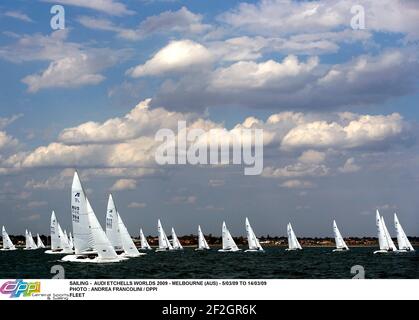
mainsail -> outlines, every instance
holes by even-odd
[[[16,248],[14,244],[12,242],[4,226],[2,228],[3,249],[4,250],[16,250]]]
[[[140,229],[140,233],[141,247],[142,250],[151,250],[151,248],[144,234],[142,229]]]
[[[349,249],[344,240],[338,228],[335,219],[333,222],[333,228],[335,240],[337,250],[349,250]]]
[[[289,249],[287,250],[302,250],[302,248],[293,230],[291,223],[290,222],[287,226],[288,240]]]
[[[415,251],[401,225],[399,221],[396,212],[394,215],[394,219],[395,227],[397,235],[397,239],[400,252],[401,251]]]
[[[198,249],[201,250],[209,250],[210,248],[205,238],[200,226],[198,226]]]
[[[228,229],[225,222],[223,222],[222,229],[222,247],[223,247],[221,251],[238,251],[240,250],[237,246]]]
[[[28,250],[34,250],[38,248],[34,240],[31,232],[27,230],[25,230],[25,236],[26,240],[25,249]]]
[[[60,238],[58,230],[58,222],[54,211],[52,211],[50,224],[51,242],[51,250],[54,251],[60,250],[63,249]]]
[[[37,234],[37,248],[45,248],[45,246],[41,239],[39,234]]]
[[[255,234],[252,228],[248,219],[247,217],[245,222],[247,235],[249,250],[256,251],[254,250],[263,251],[263,249],[260,244],[260,243]]]
[[[386,250],[390,251],[397,251],[397,249],[390,235],[385,223],[383,216],[381,216],[382,226],[383,226],[385,238],[387,242],[387,245],[389,249]]]
[[[87,207],[87,199],[85,193],[83,189],[77,171],[75,173],[72,185],[72,194],[71,203],[72,219],[75,253],[80,254],[93,250],[93,239],[91,235],[89,216],[89,211]]]
[[[136,257],[140,255],[140,254],[133,241],[122,219],[121,215],[117,212],[119,226],[122,245],[124,251],[126,255],[132,257]]]
[[[173,249],[176,250],[183,250],[183,248],[175,232],[174,228],[172,228],[172,241]]]
[[[169,241],[165,232],[161,224],[160,218],[158,221],[158,230],[159,246],[159,250],[173,250],[173,248]]]
[[[122,251],[123,249],[122,244],[122,240],[119,226],[117,209],[116,208],[112,195],[109,195],[107,210],[106,219],[106,235],[116,251]]]

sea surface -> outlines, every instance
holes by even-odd
[[[196,252],[190,247],[181,252],[150,252],[145,256],[114,264],[92,264],[63,262],[59,260],[62,256],[45,254],[43,250],[29,251],[0,252],[0,279],[52,279],[51,268],[55,265],[63,265],[65,272],[65,278],[72,279],[188,279],[229,279],[233,278],[250,279],[349,279],[355,276],[350,272],[353,266],[362,266],[365,272],[365,278],[374,279],[419,279],[419,253],[405,254],[373,255],[374,248],[361,248],[351,248],[351,251],[342,253],[332,253],[332,248],[307,248],[299,252],[287,252],[282,248],[267,248],[265,253],[218,253],[215,249],[208,252]]]

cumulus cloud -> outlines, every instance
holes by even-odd
[[[0,131],[0,150],[5,149],[16,147],[18,144],[18,140],[15,138],[7,134],[6,132]]]
[[[137,66],[127,71],[127,74],[133,77],[154,76],[169,72],[179,71],[206,64],[210,62],[212,58],[211,53],[202,45],[190,40],[182,40],[178,41],[173,41],[159,51],[149,60],[145,64]]]
[[[0,130],[4,129],[5,128],[20,118],[23,117],[23,114],[17,114],[10,117],[4,118],[0,117]]]
[[[302,124],[297,126],[289,131],[282,141],[281,148],[286,149],[314,147],[321,148],[335,147],[342,148],[354,148],[390,139],[399,136],[405,128],[405,124],[400,114],[395,113],[387,116],[380,115],[376,116],[366,115],[360,115],[347,123],[343,123],[322,121],[316,121]]]
[[[197,197],[195,196],[176,196],[171,198],[171,202],[177,204],[192,204],[196,203],[197,199]]]
[[[113,191],[134,190],[137,186],[137,181],[133,179],[121,179],[117,181],[116,181],[110,190]]]
[[[118,16],[131,15],[135,13],[134,11],[128,9],[125,4],[119,1],[115,0],[91,0],[87,1],[83,0],[41,0],[45,2],[50,2],[56,4],[70,5],[85,8],[91,9],[102,12],[112,15]]]
[[[88,85],[94,85],[103,81],[105,77],[101,72],[119,62],[127,57],[130,51],[125,50],[112,50],[108,48],[97,48],[66,41],[69,31],[65,30],[54,31],[51,35],[44,36],[39,34],[21,36],[16,43],[0,48],[0,58],[6,59],[15,63],[30,61],[50,61],[48,66],[44,71],[26,76],[22,80],[28,87],[29,92],[34,93],[46,88],[73,88]]]
[[[306,163],[311,164],[309,163],[318,164],[324,162],[326,158],[326,153],[317,151],[315,150],[308,150],[304,152],[301,155],[298,160],[303,163]]]

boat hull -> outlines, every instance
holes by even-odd
[[[98,256],[84,255],[67,255],[62,258],[61,261],[67,262],[80,263],[96,263],[100,264],[111,263],[116,263],[121,262],[127,260],[127,258],[121,257],[119,257],[115,259],[102,259]]]
[[[6,249],[2,248],[1,250],[0,248],[0,251],[16,251],[17,249],[18,248],[12,249]]]
[[[378,250],[373,253],[377,255],[383,254],[387,254],[396,253],[396,251],[380,250]]]
[[[249,250],[245,250],[244,252],[257,253],[262,253],[266,252],[264,250],[256,249],[247,249]]]
[[[339,249],[334,249],[333,252],[348,252],[349,250],[350,249],[345,249],[337,248]]]
[[[55,251],[51,250],[47,250],[43,253],[53,255],[67,255],[75,253],[73,252],[57,251]]]
[[[131,254],[123,253],[118,255],[119,257],[128,258],[134,258],[147,255],[146,253]]]
[[[217,251],[223,253],[234,252],[239,252],[242,250],[240,249],[236,250],[228,249],[221,249]]]
[[[296,251],[300,251],[303,249],[285,249],[285,251],[290,251],[291,252]]]
[[[176,251],[174,249],[170,250],[171,249],[159,249],[161,248],[157,249],[156,248],[155,252],[171,252]]]

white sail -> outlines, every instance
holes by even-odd
[[[288,250],[302,250],[302,248],[293,230],[291,223],[289,223],[287,227],[288,240],[288,244],[289,246]]]
[[[165,232],[161,224],[161,222],[162,221],[158,220],[158,229],[159,247],[159,251],[169,250],[173,250],[173,248],[169,241]]]
[[[245,222],[247,235],[249,250],[254,251],[263,251],[263,249],[260,244],[260,243],[255,234],[252,228],[248,219],[247,217]]]
[[[210,248],[205,238],[200,226],[198,226],[198,249],[201,250],[209,250]]]
[[[124,251],[126,255],[127,256],[131,257],[135,257],[140,256],[140,254],[133,241],[122,219],[121,215],[117,212],[118,220],[119,227],[122,245]]]
[[[335,219],[333,222],[333,228],[335,240],[337,250],[349,250],[349,249],[344,240],[338,228]]]
[[[70,247],[73,251],[74,247],[74,242],[71,231],[69,235],[69,241]]]
[[[73,250],[69,243],[68,239],[65,233],[62,229],[59,223],[57,225],[57,230],[60,242],[60,245],[62,249],[62,253],[73,253]]]
[[[26,250],[34,250],[38,248],[34,240],[31,232],[26,230],[25,232],[26,244],[25,246]]]
[[[140,229],[140,234],[141,246],[141,250],[151,250],[151,248],[144,234],[142,229]]]
[[[58,222],[54,211],[52,211],[50,224],[51,242],[51,250],[54,251],[60,250],[63,249],[59,235],[58,228]]]
[[[107,210],[106,219],[106,235],[116,251],[122,251],[123,249],[122,244],[122,240],[119,226],[118,215],[117,211],[112,195],[109,195]]]
[[[394,215],[394,219],[395,227],[397,235],[397,239],[400,252],[401,251],[411,251],[411,252],[415,251],[409,240],[404,231],[399,221],[396,212]]]
[[[45,246],[41,239],[39,234],[37,234],[37,248],[45,248]]]
[[[3,225],[2,230],[3,248],[3,250],[16,250],[16,248],[14,244],[12,242],[7,232],[6,231],[5,227]]]
[[[389,247],[388,251],[397,251],[397,249],[390,235],[385,223],[383,216],[381,216],[382,223],[386,240],[387,241],[388,249]]]
[[[174,250],[183,250],[183,248],[175,232],[174,228],[172,228],[172,245]]]
[[[96,252],[97,250],[98,257],[102,260],[117,260],[118,257],[114,249],[102,228],[90,204],[88,199],[86,197],[88,217],[88,221],[90,226],[91,235],[93,240],[93,247]]]
[[[72,185],[72,194],[71,203],[72,219],[74,242],[75,254],[81,254],[87,251],[93,251],[93,239],[91,235],[89,215],[89,212],[87,206],[87,199],[85,193],[83,189],[77,172],[75,173]]]
[[[384,230],[382,220],[379,212],[377,209],[376,214],[376,224],[378,233],[379,249],[383,251],[387,251],[389,248],[388,241],[387,243],[385,232]]]
[[[228,229],[225,222],[223,222],[222,229],[222,244],[223,248],[220,250],[221,252],[238,251],[240,250],[237,246]]]

